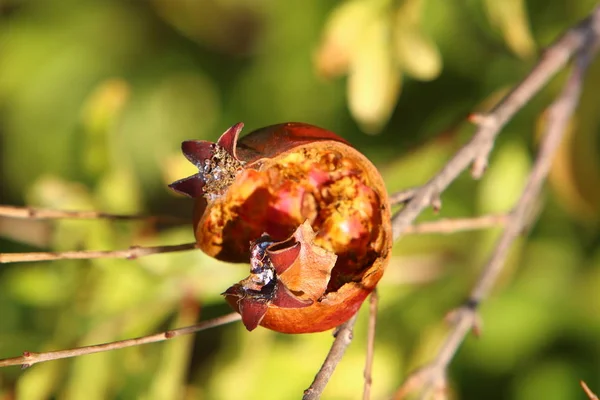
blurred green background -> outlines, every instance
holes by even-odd
[[[192,203],[169,192],[165,184],[194,172],[178,151],[182,139],[215,139],[230,125],[243,120],[247,131],[284,121],[302,121],[325,127],[351,141],[378,165],[391,191],[424,183],[474,131],[464,120],[470,111],[487,109],[530,70],[543,47],[593,9],[593,0],[447,0],[278,1],[274,0],[0,0],[0,203],[54,208],[190,216]],[[467,339],[450,370],[451,389],[456,397],[471,399],[584,399],[578,380],[600,392],[600,163],[599,122],[600,62],[589,70],[582,102],[556,159],[545,192],[539,221],[514,249],[493,296],[482,305],[483,337]],[[48,351],[144,335],[230,312],[218,293],[247,275],[247,266],[221,264],[196,251],[127,260],[67,261],[0,265],[0,358],[18,356],[24,351]],[[23,372],[16,367],[0,369],[0,399],[130,399],[299,399],[323,360],[332,340],[331,333],[290,336],[259,329],[249,334],[239,323],[172,341],[37,365]],[[380,284],[380,306],[374,370],[374,399],[388,398],[411,370],[432,358],[447,330],[442,317],[466,297],[498,235],[498,230],[441,236],[404,237],[395,247],[395,256]],[[507,211],[518,197],[535,153],[545,108],[561,88],[563,72],[508,125],[497,142],[489,170],[479,183],[464,174],[444,194],[440,216],[427,212],[419,219],[472,216]],[[146,223],[86,221],[32,222],[0,218],[0,252],[126,248],[132,245],[174,244],[193,241],[190,227],[157,226]],[[323,396],[328,399],[360,399],[366,340],[366,310],[362,311],[351,346]]]

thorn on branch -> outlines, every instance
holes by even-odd
[[[468,115],[467,120],[472,124],[480,126],[485,124],[486,120],[486,115],[479,113],[472,113]]]
[[[127,255],[126,259],[129,260],[133,260],[137,259],[137,255],[136,252],[139,251],[140,247],[140,246],[135,245],[130,247],[131,252]]]
[[[480,300],[472,297],[470,297],[465,303],[464,305],[467,309],[475,311],[478,307],[480,303]]]
[[[442,202],[441,198],[440,193],[437,193],[433,195],[431,201],[431,205],[434,213],[437,214],[439,213],[442,207]]]
[[[333,338],[337,338],[339,333],[340,333],[340,331],[342,327],[342,325],[339,326],[333,329],[332,334]]]
[[[476,157],[472,165],[471,170],[471,176],[475,179],[481,179],[485,173],[487,169],[488,165],[488,157],[486,156],[480,156]]]

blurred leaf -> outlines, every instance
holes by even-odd
[[[405,0],[401,6],[397,9],[393,29],[394,51],[399,64],[406,73],[412,77],[419,80],[431,80],[436,78],[440,74],[442,67],[442,62],[440,53],[435,43],[422,32],[420,19],[422,13],[421,6],[422,0]]]
[[[531,240],[526,247],[522,262],[525,267],[520,271],[513,285],[523,293],[533,297],[535,301],[558,305],[567,300],[570,296],[569,288],[575,280],[575,271],[582,261],[582,255],[578,250],[576,241],[570,238],[562,240],[547,238]]]
[[[575,329],[578,331],[585,331],[588,336],[593,338],[593,342],[600,333],[600,321],[597,317],[600,313],[600,301],[598,301],[598,288],[600,288],[600,249],[596,249],[596,253],[590,263],[590,266],[584,271],[575,271],[577,283],[573,292],[579,295],[570,297],[574,309],[580,313],[575,320],[577,324]],[[579,264],[583,264],[583,260]]]
[[[128,83],[120,79],[109,79],[99,84],[87,99],[82,110],[82,121],[84,133],[84,142],[81,156],[82,160],[82,164],[88,173],[93,176],[99,175],[102,171],[108,167],[109,159],[109,152],[110,136],[112,129],[115,125],[126,103],[130,89]]]
[[[2,125],[6,134],[3,138],[2,159],[3,168],[12,172],[4,177],[5,185],[17,192],[23,190],[24,182],[30,182],[42,173],[58,173],[69,178],[79,177],[80,169],[72,155],[77,151],[79,108],[81,104],[98,81],[125,67],[133,55],[132,49],[142,50],[140,39],[147,26],[131,6],[120,2],[81,2],[76,8],[61,2],[54,7],[42,2],[31,8],[24,8],[10,17],[10,23],[0,23],[0,30],[3,58],[11,61],[0,63],[0,101],[9,111]],[[23,165],[21,159],[24,155],[29,160],[37,160]]]
[[[52,393],[59,387],[60,383],[59,379],[62,373],[63,367],[60,362],[39,364],[34,368],[30,368],[27,372],[23,373],[17,384],[16,391],[16,395],[18,399],[38,400],[42,400],[50,398]]]
[[[600,63],[595,62],[588,72],[582,96],[581,102],[555,157],[550,172],[549,179],[558,199],[566,210],[581,221],[587,224],[597,224],[600,216],[600,186],[589,182],[600,182],[600,142],[598,138],[598,130],[600,126],[600,114],[598,113],[597,100],[594,88],[600,83]],[[546,124],[545,114],[542,114],[538,120],[537,128],[538,136],[544,131]]]
[[[316,67],[319,74],[326,77],[333,77],[341,75],[347,72],[356,46],[360,42],[362,34],[365,28],[372,20],[377,10],[372,1],[362,0],[351,0],[343,3],[336,8],[329,16],[324,29],[323,37],[315,57]]]
[[[389,21],[383,16],[373,20],[366,26],[352,55],[348,80],[348,98],[350,111],[363,130],[368,133],[378,133],[388,121],[395,107],[400,92],[401,78],[401,72],[392,59],[390,35],[391,35],[391,27]]]
[[[123,163],[134,170],[143,187],[159,188],[165,190],[162,180],[158,179],[163,161],[171,154],[179,150],[180,143],[184,140],[193,139],[202,139],[214,134],[213,129],[221,113],[219,91],[210,78],[198,70],[190,70],[162,74],[141,90],[134,94],[115,133],[114,163]]]
[[[131,170],[124,168],[115,168],[106,172],[99,181],[96,193],[98,208],[106,212],[111,212],[125,214],[135,214],[140,213],[141,209],[142,199],[141,188],[136,176]]]
[[[512,208],[518,199],[524,186],[529,170],[530,160],[524,145],[519,141],[513,141],[496,148],[488,169],[484,177],[481,182],[478,199],[479,209],[481,214],[506,212]]]
[[[481,341],[469,341],[465,346],[465,350],[470,355],[471,361],[479,367],[495,373],[507,373],[514,368],[518,360],[526,359],[550,343],[558,325],[553,316],[554,311],[543,302],[539,301],[532,297],[517,293],[513,291],[504,291],[501,296],[496,296],[488,299],[482,308],[482,315],[484,319],[484,335]],[[497,349],[502,349],[501,353]]]
[[[244,121],[247,131],[280,122],[291,121],[303,121],[331,128],[341,122],[336,116],[347,109],[342,87],[317,78],[311,56],[314,52],[315,44],[319,39],[323,18],[322,14],[325,3],[319,0],[309,0],[300,2],[271,2],[269,22],[265,24],[262,40],[260,56],[255,57],[240,73],[232,83],[226,113],[227,122],[223,124],[220,133],[233,122]]]
[[[23,304],[44,308],[61,304],[69,300],[73,294],[70,289],[70,282],[66,282],[62,273],[56,268],[52,269],[46,262],[41,264],[26,265],[18,269],[12,269],[5,275],[4,290],[6,291],[17,300]]]
[[[512,388],[515,400],[525,400],[536,398],[547,400],[557,400],[582,398],[586,398],[577,382],[581,379],[577,372],[559,359],[539,362],[536,362],[531,371],[522,376],[518,376]]]
[[[253,49],[254,41],[260,26],[261,2],[256,0],[249,4],[247,0],[206,0],[202,1],[172,0],[153,0],[152,3],[160,16],[186,36],[210,47],[215,50],[236,56],[247,53]]]
[[[590,222],[597,219],[599,210],[597,206],[599,203],[586,197],[587,194],[595,198],[595,194],[600,194],[594,187],[587,185],[589,189],[579,186],[580,179],[577,178],[575,168],[576,161],[587,156],[592,156],[583,161],[584,163],[591,164],[592,168],[589,169],[589,173],[595,173],[593,166],[597,161],[595,157],[588,151],[580,152],[576,152],[574,148],[576,140],[572,121],[558,150],[553,162],[549,175],[549,181],[555,189],[558,198],[566,209],[583,221]],[[545,132],[545,121],[538,124],[538,132]],[[593,146],[587,148],[592,150]]]
[[[107,130],[114,124],[115,120],[126,104],[130,93],[130,86],[126,80],[115,78],[102,81],[90,95],[83,107],[83,123],[89,130],[103,132]]]
[[[395,36],[395,49],[399,64],[406,73],[412,77],[419,80],[431,80],[438,77],[442,68],[442,62],[441,57],[437,48],[433,42],[418,31],[417,27],[401,26],[399,23],[395,28],[394,32]]]
[[[113,354],[109,352],[105,352],[76,358],[71,365],[69,379],[64,390],[64,399],[81,399],[98,400],[105,399],[110,396],[111,381],[114,379],[112,362],[114,358]],[[86,343],[98,343],[106,340],[112,336],[104,335],[89,335],[86,339]]]
[[[452,152],[453,148],[446,140],[433,140],[413,149],[402,157],[387,165],[379,168],[380,172],[384,178],[387,187],[390,193],[418,185],[430,178],[442,167]],[[400,134],[410,134],[410,133],[400,131]]]
[[[85,186],[78,183],[67,181],[59,177],[47,175],[32,183],[27,194],[27,203],[40,208],[81,210],[82,209],[93,209],[92,199],[88,190]]]
[[[525,58],[530,58],[534,55],[536,48],[529,26],[524,0],[504,0],[500,1],[494,0],[485,0],[484,3],[490,19],[490,22],[500,30],[509,48],[520,57]]]
[[[185,383],[188,365],[191,358],[194,339],[194,335],[187,335],[165,343],[162,349],[162,359],[158,370],[151,384],[147,398],[159,400],[170,398],[184,398]],[[193,325],[199,317],[199,305],[194,303],[192,299],[184,297],[181,303],[179,312],[174,324],[171,326],[174,328]]]

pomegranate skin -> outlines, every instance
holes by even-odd
[[[198,247],[207,254],[223,261],[251,263],[250,276],[224,291],[225,300],[242,315],[242,320],[248,330],[261,326],[284,333],[304,333],[324,331],[340,325],[354,315],[380,279],[389,260],[392,241],[390,208],[383,180],[372,163],[346,141],[330,131],[304,123],[288,123],[269,126],[255,131],[238,140],[243,124],[239,123],[229,128],[216,143],[201,141],[187,141],[182,144],[183,154],[200,170],[197,174],[173,183],[170,188],[194,198],[194,231]]]

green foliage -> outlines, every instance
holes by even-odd
[[[158,0],[139,2],[112,0],[0,0],[0,203],[54,208],[190,216],[191,202],[168,193],[166,184],[193,172],[178,150],[183,139],[214,139],[236,121],[246,122],[246,131],[284,121],[302,121],[329,128],[352,142],[379,166],[391,191],[424,183],[472,133],[473,128],[462,122],[468,112],[490,106],[529,70],[543,47],[593,8],[594,0],[528,1],[347,0],[339,1]],[[600,82],[600,64],[591,67],[582,104],[553,166],[540,220],[515,247],[494,294],[482,307],[483,337],[469,337],[451,369],[453,390],[463,398],[584,398],[577,381],[584,378],[595,391],[600,391],[600,309],[599,156],[597,92]],[[247,267],[220,263],[196,251],[130,260],[63,261],[0,266],[0,358],[19,355],[23,350],[48,351],[133,337],[184,325],[229,312],[219,293],[247,274]],[[276,399],[301,397],[331,344],[331,333],[288,336],[260,329],[250,333],[235,324],[173,341],[38,365],[23,372],[16,368],[0,369],[0,398],[147,398]],[[388,398],[410,370],[431,359],[446,330],[441,318],[465,298],[498,234],[493,230],[444,236],[406,237],[395,246],[395,257],[380,285],[380,309],[374,371],[374,398]],[[559,77],[512,121],[497,142],[489,171],[480,183],[463,176],[443,195],[442,217],[461,217],[508,210],[519,194],[535,153],[544,109],[556,94],[564,77]],[[93,221],[62,221],[49,224],[0,219],[0,252],[126,248],[131,245],[177,244],[194,240],[189,226],[157,229],[144,223]],[[363,309],[351,347],[324,394],[327,399],[352,399],[361,397],[367,314]],[[437,218],[428,210],[420,219]]]

